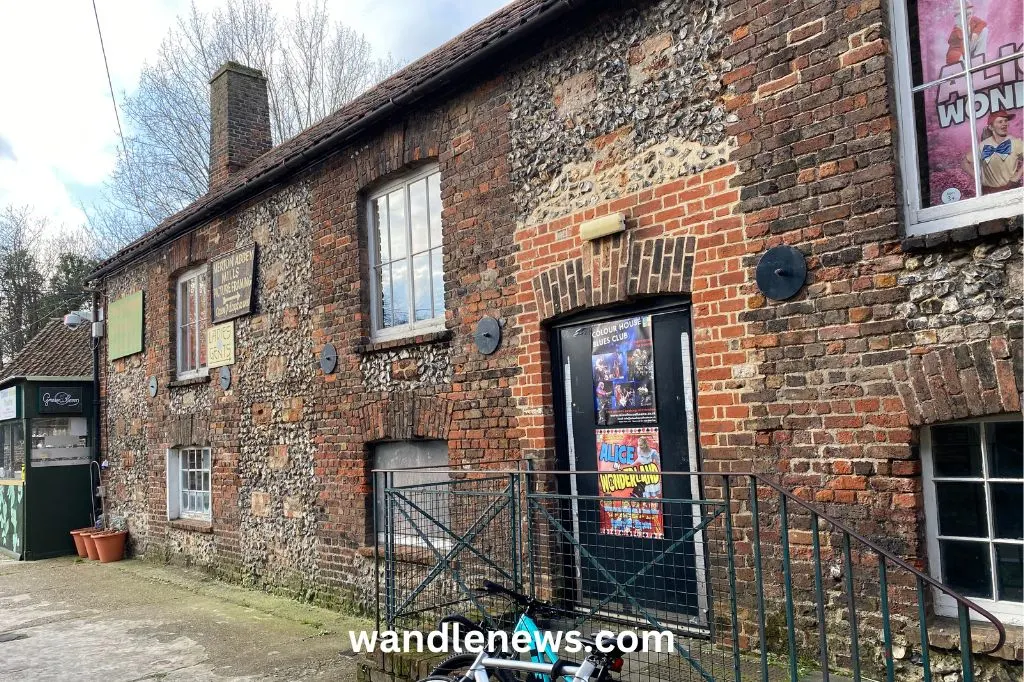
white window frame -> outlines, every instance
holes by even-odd
[[[411,214],[409,198],[409,185],[439,172],[439,165],[430,164],[393,181],[376,189],[368,196],[365,204],[368,241],[369,262],[371,337],[372,341],[385,341],[445,330],[445,314],[443,299],[440,314],[435,311],[435,316],[427,320],[416,322],[414,313],[415,295],[415,285],[412,266],[412,235]],[[406,216],[406,252],[405,259],[408,264],[408,290],[409,320],[407,324],[388,327],[382,327],[382,321],[380,281],[375,269],[379,266],[378,229],[373,223],[373,202],[382,197],[402,188],[405,194]],[[442,219],[442,240],[444,231]],[[432,271],[429,281],[433,281]]]
[[[938,513],[931,446],[931,427],[926,427],[921,432],[921,461],[924,492],[927,543],[930,574],[936,579],[943,582],[939,544]],[[952,480],[977,483],[996,482],[1016,483],[1021,479],[988,478],[988,444],[985,435],[985,424],[995,422],[1015,422],[1024,426],[1020,419],[1010,415],[989,418],[958,421],[954,424],[980,424],[981,433],[982,477],[939,478],[938,481]],[[949,536],[941,536],[945,539],[961,540],[988,544],[993,596],[998,597],[997,572],[994,544],[1024,545],[1024,540],[994,538],[994,520],[989,499],[988,486],[984,485],[988,530],[987,538],[965,538]],[[1003,600],[968,597],[970,601],[987,610],[1007,624],[1024,625],[1024,603]],[[958,617],[957,601],[937,589],[933,592],[935,614],[941,616]],[[982,616],[971,609],[970,614],[972,620],[988,621]]]
[[[188,370],[182,370],[182,360],[184,356],[182,333],[182,322],[184,311],[184,297],[182,293],[183,287],[190,281],[207,276],[208,269],[205,265],[185,272],[177,279],[175,292],[176,310],[175,325],[176,351],[176,378],[181,380],[206,376],[208,372],[208,366],[198,364],[201,353],[201,346],[205,344],[205,333],[205,320],[197,318],[196,331],[196,345],[194,349],[196,368]],[[201,309],[199,297],[199,287],[197,287],[196,306],[197,316]]]
[[[168,520],[182,519],[211,522],[213,505],[212,492],[212,451],[210,447],[191,446],[167,449],[166,468],[167,516]],[[209,468],[202,467],[194,470],[208,475],[210,482],[210,489],[195,491],[201,493],[205,493],[209,498],[208,510],[204,512],[197,512],[184,509],[182,504],[183,480],[184,472],[182,468],[183,454],[199,452],[201,456],[201,464],[204,460],[209,462]]]
[[[1024,188],[1020,188],[941,205],[922,208],[917,134],[913,100],[914,90],[911,66],[910,24],[907,9],[907,0],[890,0],[892,27],[891,43],[894,59],[894,81],[897,97],[899,151],[907,236],[918,236],[938,233],[987,221],[1011,217],[1021,213]],[[972,134],[972,157],[977,158],[977,136]],[[969,98],[973,104],[973,90],[968,76]],[[1010,59],[1017,59],[1019,54],[992,61],[996,63]],[[935,83],[927,83],[919,86],[919,90]]]

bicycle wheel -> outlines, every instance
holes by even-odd
[[[419,682],[475,682],[472,678],[466,676],[477,656],[471,654],[456,654],[449,657],[438,664],[429,676]],[[488,679],[494,682],[528,682],[529,678],[525,674],[522,678],[514,671],[496,670],[498,671],[489,671]]]

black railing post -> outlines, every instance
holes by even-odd
[[[879,583],[883,636],[884,656],[887,682],[894,682],[894,666],[892,649],[891,620],[889,605],[886,557],[878,552],[879,570]]]
[[[920,624],[921,654],[921,658],[924,675],[924,682],[931,682],[932,677],[931,673],[929,657],[929,641],[928,632],[924,581],[919,576],[916,581],[917,585],[918,613]]]
[[[759,526],[760,522],[759,513],[757,478],[750,475],[750,499],[753,521],[753,547],[755,567],[755,583],[757,603],[758,625],[759,645],[761,654],[760,658],[762,682],[769,682],[769,676],[766,641],[765,622],[764,587],[762,569]]]
[[[825,618],[825,608],[822,573],[818,515],[811,512],[811,525],[816,601],[816,608],[819,636],[819,655],[823,682],[829,682],[830,677],[828,648]]]
[[[728,571],[731,611],[732,635],[732,647],[734,674],[734,682],[741,682],[741,664],[739,642],[739,627],[737,611],[737,601],[733,531],[731,505],[731,487],[729,475],[725,474],[723,478],[724,483],[726,540],[727,544]]]
[[[795,637],[794,607],[793,602],[791,563],[789,541],[787,498],[785,494],[780,494],[780,538],[782,546],[782,556],[786,622],[787,628],[788,660],[791,682],[798,682],[799,675],[798,670]]]
[[[958,614],[960,634],[960,642],[963,682],[973,682],[973,666],[971,654],[972,650],[970,616],[968,608],[964,603],[958,601]]]
[[[851,636],[851,662],[854,682],[860,682],[861,678],[859,646],[859,639],[857,622],[856,601],[854,590],[854,581],[852,555],[850,544],[850,534],[844,531],[843,537],[844,570],[846,582],[848,614]]]

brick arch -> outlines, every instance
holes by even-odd
[[[583,245],[584,255],[562,261],[535,275],[530,281],[540,319],[545,320],[568,313],[588,308],[623,302],[637,296],[688,293],[691,288],[696,238],[692,236],[636,239],[632,230],[612,237]]]
[[[890,371],[911,425],[920,426],[947,421],[1021,411],[1022,371],[1024,364],[1020,340],[1011,341],[1004,337],[994,337],[990,339],[939,348],[921,355],[912,355],[904,362],[892,365]]]
[[[392,393],[389,397],[364,404],[358,411],[358,416],[361,432],[367,442],[391,440],[432,439],[447,440],[451,422],[453,405],[451,401],[441,396],[419,396],[408,392]]]

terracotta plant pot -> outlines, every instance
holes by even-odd
[[[94,540],[94,538],[100,531],[83,531],[80,535],[86,547],[87,555],[89,559],[98,560],[99,558]]]
[[[92,535],[100,563],[108,563],[118,561],[122,559],[124,555],[127,533],[126,531],[111,531],[111,532]]]
[[[79,557],[88,558],[88,554],[84,540],[80,535],[84,532],[91,532],[94,530],[91,526],[86,528],[82,528],[70,531],[75,544],[76,551]]]

